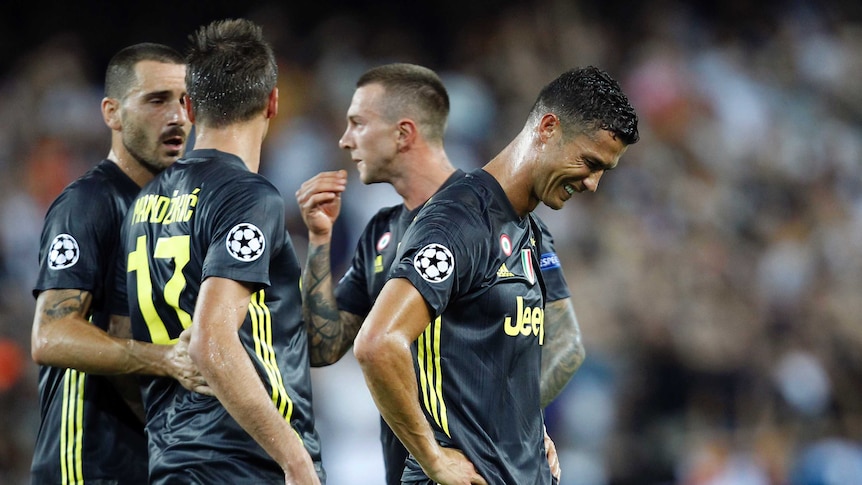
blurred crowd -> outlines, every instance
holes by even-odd
[[[245,15],[261,23],[280,57],[280,110],[266,142],[262,171],[279,187],[288,203],[288,229],[303,260],[306,234],[293,194],[303,181],[322,170],[346,168],[351,174],[333,259],[341,275],[365,222],[381,207],[401,202],[390,186],[362,186],[346,153],[337,148],[355,81],[365,69],[384,62],[405,61],[426,65],[440,73],[451,94],[452,112],[445,140],[451,161],[468,171],[491,159],[520,128],[539,88],[568,67],[593,63],[619,79],[640,117],[641,141],[629,148],[617,169],[604,176],[598,193],[575,196],[562,211],[538,210],[552,230],[571,289],[588,356],[581,369],[547,413],[548,428],[561,456],[563,485],[862,485],[862,81],[862,8],[850,2],[828,6],[806,1],[720,2],[657,0],[638,7],[617,3],[541,0],[521,5],[514,1],[456,29],[440,27],[438,49],[428,30],[377,26],[346,15],[326,18],[302,37],[280,26],[285,14],[274,4],[255,7]],[[108,154],[109,134],[100,117],[101,73],[78,38],[68,33],[36,44],[0,80],[0,415],[0,483],[25,483],[39,418],[36,367],[28,357],[39,234],[47,206],[65,185]],[[377,414],[350,354],[341,363],[314,372],[317,415],[331,485],[381,483]]]

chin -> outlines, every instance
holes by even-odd
[[[565,201],[560,200],[559,203],[550,203],[546,201],[543,201],[543,204],[547,207],[553,210],[560,210],[563,206],[565,202]]]

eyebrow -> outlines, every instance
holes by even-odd
[[[597,167],[602,170],[607,171],[611,171],[617,167],[618,163],[615,163],[611,165],[608,165],[596,158],[591,156],[583,156],[584,159],[589,165]]]
[[[144,93],[143,97],[147,98],[168,97],[172,95],[172,94],[171,90],[162,90],[158,91],[153,91],[145,93]]]

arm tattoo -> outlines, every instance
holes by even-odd
[[[332,364],[342,357],[351,346],[363,319],[359,316],[339,311],[333,289],[330,259],[330,244],[309,246],[306,269],[302,276],[303,315],[309,339],[309,353],[312,367]]]
[[[540,385],[542,407],[546,406],[556,398],[579,368],[585,357],[585,351],[582,343],[580,330],[570,297],[545,304],[545,341],[542,353],[542,369]]]
[[[46,300],[42,306],[43,316],[47,321],[58,320],[74,314],[80,315],[82,318],[87,319],[92,301],[92,295],[90,292],[76,289],[63,289],[61,290],[50,290]]]

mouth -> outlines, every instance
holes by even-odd
[[[574,195],[577,191],[571,184],[564,184],[563,187],[565,190],[569,195],[570,196]]]
[[[174,137],[169,137],[162,140],[162,144],[173,150],[181,150],[184,144],[184,138],[177,136],[172,136]]]
[[[186,134],[180,127],[174,127],[163,134],[161,138],[161,143],[165,146],[172,150],[178,151],[182,150],[186,140]]]

